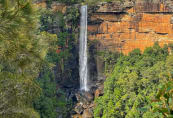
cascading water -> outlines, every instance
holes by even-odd
[[[81,15],[80,28],[80,32],[79,47],[79,65],[80,67],[79,66],[80,82],[80,89],[86,91],[88,91],[89,90],[88,85],[88,71],[87,56],[87,5],[83,5],[85,6],[81,6]]]

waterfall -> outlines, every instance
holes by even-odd
[[[88,91],[89,90],[88,85],[88,68],[87,57],[88,59],[87,54],[87,5],[83,5],[85,6],[81,6],[81,15],[80,28],[80,32],[79,47],[79,66],[80,82],[80,89],[86,91]]]

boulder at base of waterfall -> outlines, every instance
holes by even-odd
[[[83,110],[82,104],[78,103],[75,108],[74,111],[79,114],[80,114],[84,111]]]
[[[103,95],[103,89],[98,88],[97,90],[96,88],[95,94],[95,98],[99,98],[98,97]]]
[[[93,93],[87,92],[86,93],[85,91],[84,96],[86,99],[86,100],[90,102],[93,101],[94,97],[92,94]]]
[[[72,118],[82,118],[82,115],[78,114],[74,115],[73,114]]]
[[[93,113],[91,109],[85,109],[82,115],[82,118],[93,118]]]

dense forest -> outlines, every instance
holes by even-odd
[[[73,91],[79,88],[78,39],[79,32],[80,12],[78,8],[71,5],[75,4],[81,5],[84,4],[93,5],[99,2],[111,2],[115,0],[111,0],[46,0],[47,8],[39,8],[37,4],[39,0],[34,1],[30,0],[0,0],[0,118],[70,118],[74,111],[73,108],[77,98],[69,97]],[[94,60],[93,55],[98,55],[103,58],[104,68],[104,73],[107,78],[104,83],[104,94],[94,99],[95,107],[93,113],[95,118],[173,118],[173,84],[172,80],[173,74],[173,58],[172,51],[173,47],[171,44],[160,47],[158,43],[156,42],[153,47],[147,47],[143,53],[138,48],[126,55],[109,51],[95,52],[89,56],[90,60]],[[64,13],[57,11],[52,11],[51,6],[52,2],[62,3],[69,6]],[[90,41],[89,47],[91,48],[98,42]],[[93,75],[97,72],[91,72]]]
[[[71,101],[65,99],[65,93],[57,86],[66,81],[66,80],[71,81],[78,76],[78,69],[77,71],[78,66],[71,66],[69,68],[69,64],[73,63],[75,65],[76,56],[71,56],[74,51],[76,51],[75,46],[75,35],[70,31],[75,25],[68,29],[65,24],[67,22],[73,20],[78,16],[73,15],[76,12],[75,9],[69,10],[65,15],[71,15],[73,16],[66,19],[64,19],[64,14],[59,12],[55,14],[50,8],[44,9],[39,9],[36,4],[32,1],[18,0],[10,1],[12,0],[2,0],[0,3],[0,17],[1,23],[0,23],[1,55],[1,68],[0,91],[1,95],[0,100],[0,117],[5,118],[39,118],[37,117],[46,118],[56,118],[59,114],[64,116],[62,117],[67,117],[67,112],[71,107]],[[56,107],[58,107],[61,109],[57,112]],[[71,73],[75,73],[72,75]]]
[[[128,118],[135,118],[133,117],[142,118],[153,118],[157,117],[159,118],[168,117],[172,117],[172,84],[172,70],[173,56],[169,54],[168,50],[168,46],[166,44],[163,49],[157,43],[152,47],[146,48],[143,53],[138,49],[133,50],[135,51],[130,52],[128,56],[120,55],[111,72],[108,77],[104,83],[104,95],[94,100],[97,104],[94,114],[95,118],[101,118],[99,117],[108,118],[113,118],[117,117]]]

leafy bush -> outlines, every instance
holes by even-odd
[[[106,74],[110,74],[108,73],[112,72],[112,70],[113,70],[118,58],[119,57],[123,54],[119,54],[118,52],[104,51],[98,51],[97,54],[99,57],[100,55],[102,59],[103,57],[104,63],[104,73]]]
[[[145,115],[146,118],[153,116],[154,117],[161,118],[165,117],[168,118],[172,118],[173,116],[173,79],[172,81],[173,73],[173,56],[171,55],[167,58],[166,62],[167,72],[169,76],[169,78],[168,82],[163,83],[165,84],[159,86],[159,90],[156,96],[151,102],[150,104],[142,108],[141,109],[141,110],[150,111],[152,112],[147,112]]]
[[[57,106],[56,100],[57,102],[56,91],[56,84],[53,76],[52,75],[54,74],[49,71],[47,69],[37,81],[42,89],[42,93],[40,97],[41,98],[39,98],[34,102],[34,106],[36,110],[40,113],[40,117],[43,118],[56,118],[57,116],[56,108]]]
[[[106,80],[104,84],[104,95],[96,99],[95,101],[97,105],[94,111],[94,114],[95,118],[113,118],[117,117],[122,118],[130,118],[139,117],[139,118],[147,116],[146,114],[152,114],[152,112],[150,111],[144,111],[138,110],[141,108],[151,103],[150,101],[156,96],[156,94],[158,90],[159,85],[165,83],[169,78],[169,67],[167,66],[165,61],[168,55],[168,50],[166,46],[164,48],[160,48],[160,47],[157,43],[152,47],[150,47],[145,50],[143,54],[141,54],[140,50],[137,49],[128,54],[130,55],[128,56],[122,56],[118,59],[114,69],[112,73],[110,75]]]
[[[151,103],[150,109],[151,107],[153,114],[156,118],[157,117],[163,118],[161,117],[172,118],[173,116],[173,81],[171,80],[169,81],[165,84],[161,86],[157,95],[156,94],[156,99],[152,101],[154,102]]]
[[[49,69],[45,69],[41,74],[41,76],[37,79],[37,83],[39,84],[42,89],[42,92],[40,97],[34,101],[34,108],[40,113],[40,117],[43,118],[57,118],[57,116],[61,116],[62,115],[63,117],[67,117],[67,113],[69,108],[67,108],[67,104],[71,101],[67,101],[65,98],[64,92],[59,89],[61,88],[57,88],[56,85],[54,73],[50,70]]]

